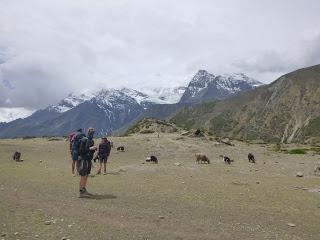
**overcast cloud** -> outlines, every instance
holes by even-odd
[[[206,69],[215,74],[230,72],[242,72],[261,81],[269,82],[286,73],[295,69],[320,63],[320,0],[271,0],[267,1],[245,0],[183,0],[179,1],[165,0],[116,0],[112,1],[58,0],[30,0],[26,1],[12,0],[0,0],[0,107],[13,108],[21,107],[32,110],[45,107],[56,102],[71,92],[77,92],[89,89],[126,86],[134,88],[144,85],[151,87],[185,85],[198,69]]]

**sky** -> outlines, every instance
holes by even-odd
[[[199,69],[205,69],[214,74],[241,72],[262,82],[269,83],[284,74],[296,69],[320,63],[320,0],[271,0],[267,1],[247,0],[114,0],[30,0],[26,1],[16,0],[0,0],[0,122],[13,110],[16,116],[20,112],[25,116],[36,110],[57,102],[72,92],[80,92],[93,89],[126,87],[139,88],[172,87],[186,85]]]

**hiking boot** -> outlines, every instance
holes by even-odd
[[[83,191],[87,194],[91,196],[92,196],[94,195],[90,193],[85,189],[87,188],[83,188]]]
[[[104,175],[106,175],[107,174],[105,170],[103,174]]]
[[[88,194],[90,193],[84,191],[80,191],[79,198],[89,198],[92,196]]]
[[[99,170],[96,174],[96,175],[100,175],[101,174],[101,170]]]
[[[89,198],[94,194],[92,194],[88,192],[87,191],[84,187],[82,190],[80,190],[79,198]]]

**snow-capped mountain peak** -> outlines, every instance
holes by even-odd
[[[90,94],[85,94],[83,93],[79,95],[71,94],[70,94],[65,98],[58,103],[58,104],[50,106],[48,109],[50,110],[48,111],[55,111],[61,113],[65,112],[73,108],[86,101],[91,99],[94,96]]]
[[[225,74],[221,75],[222,77],[234,82],[237,81],[244,81],[256,87],[263,85],[264,84],[254,79],[249,77],[243,73],[233,73],[231,74]]]
[[[205,70],[199,70],[192,80],[189,84],[188,87],[182,97],[180,103],[197,103],[205,101],[221,100],[229,97],[239,92],[244,91],[252,90],[258,86],[263,85],[262,83],[249,77],[242,73],[225,74],[216,76],[210,73]]]
[[[196,85],[203,88],[207,87],[209,83],[215,79],[215,76],[212,74],[211,74],[205,70],[199,70],[195,76],[194,76],[188,86],[197,84]]]

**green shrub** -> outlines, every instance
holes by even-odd
[[[274,151],[281,151],[281,144],[280,143],[276,143],[274,147]]]
[[[147,129],[140,131],[141,134],[150,134],[155,132],[155,131]]]
[[[288,150],[287,153],[290,154],[305,154],[307,151],[307,149],[290,149],[292,150]]]
[[[22,138],[24,140],[37,138],[34,136],[26,136]]]

